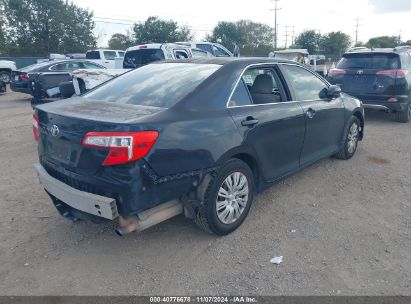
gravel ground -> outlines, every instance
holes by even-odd
[[[112,224],[98,225],[82,222],[74,224],[59,216],[37,180],[33,167],[37,157],[31,129],[31,111],[28,96],[15,93],[0,94],[0,261],[0,291],[1,295],[218,295],[248,294],[259,295],[411,295],[411,208],[410,204],[411,186],[411,124],[394,123],[383,113],[367,112],[366,137],[360,145],[355,157],[349,161],[327,159],[273,186],[257,197],[246,221],[235,233],[225,237],[215,237],[204,233],[181,215],[139,234],[131,234],[122,238],[115,235]],[[277,255],[285,256],[282,265],[270,265],[270,259]]]

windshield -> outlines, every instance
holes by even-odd
[[[342,69],[375,69],[382,70],[399,69],[400,67],[399,57],[394,54],[348,54],[343,57],[337,65],[337,68]]]
[[[123,67],[126,68],[134,68],[143,65],[151,63],[155,61],[158,61],[166,59],[165,58],[163,51],[159,49],[138,49],[140,50],[135,50],[126,52],[125,54]]]
[[[112,102],[137,105],[167,108],[175,104],[196,88],[203,81],[220,68],[220,65],[208,64],[176,63],[165,63],[161,64],[153,64],[145,66],[125,74],[90,92],[84,95],[84,98],[90,100]]]

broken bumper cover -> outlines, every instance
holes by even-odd
[[[113,220],[118,217],[118,211],[116,201],[115,199],[102,196],[78,190],[69,186],[66,184],[54,178],[48,174],[41,164],[37,163],[35,167],[40,182],[48,193],[60,200],[74,209],[106,219]]]

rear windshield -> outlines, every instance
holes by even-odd
[[[168,108],[178,102],[197,87],[203,81],[220,68],[220,65],[208,64],[176,63],[164,63],[160,64],[153,64],[145,66],[127,73],[107,83],[84,95],[84,98],[90,100],[120,103],[164,108]]]
[[[138,49],[140,50],[135,50],[126,52],[124,58],[124,62],[123,67],[126,68],[133,68],[137,67],[157,61],[164,60],[165,58],[163,51],[159,49]]]
[[[100,52],[98,51],[90,51],[86,53],[86,59],[91,59],[95,60],[96,59],[100,59]]]
[[[60,62],[58,61],[46,61],[44,62],[38,63],[27,66],[23,68],[19,69],[19,71],[24,72],[33,72],[44,67],[51,65],[56,62]]]
[[[392,54],[346,54],[340,61],[337,65],[337,68],[342,69],[376,69],[381,70],[400,69],[400,63],[399,56]]]

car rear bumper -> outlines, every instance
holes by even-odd
[[[409,102],[409,97],[401,95],[402,96],[378,96],[373,98],[372,96],[358,96],[352,95],[361,100],[365,109],[373,109],[386,111],[393,112],[404,111],[407,109]],[[387,101],[390,99],[396,99],[392,101]]]
[[[34,165],[40,182],[48,193],[72,208],[96,216],[111,220],[115,219],[119,216],[115,199],[102,196],[78,190],[50,176],[41,164],[38,163]]]
[[[165,202],[179,198],[190,191],[195,183],[199,184],[199,177],[203,175],[191,173],[172,176],[160,177],[154,172],[144,160],[139,161],[122,166],[118,166],[100,167],[94,174],[83,174],[79,172],[74,172],[55,165],[43,157],[40,157],[40,164],[35,167],[40,166],[46,173],[62,187],[62,184],[74,190],[78,190],[89,197],[89,195],[97,195],[92,201],[102,197],[116,202],[118,214],[125,218],[131,216],[136,215],[141,212],[152,208]],[[54,194],[45,187],[47,192],[51,195],[53,200],[58,199],[70,206],[70,201],[58,195]],[[97,212],[98,216],[102,216]]]
[[[31,89],[27,83],[20,84],[12,81],[11,83],[10,81],[10,87],[12,91],[21,93],[30,94],[31,96],[32,92]]]

